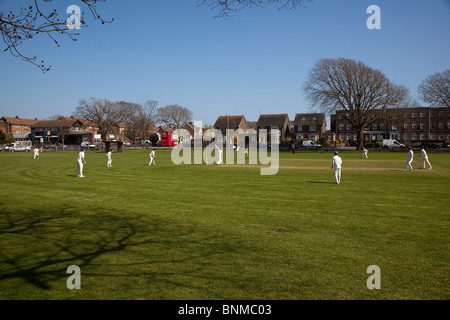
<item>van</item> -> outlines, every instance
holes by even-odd
[[[308,150],[309,149],[320,149],[321,147],[321,145],[317,144],[313,141],[311,140],[306,140],[302,142],[302,147]]]
[[[383,148],[388,149],[400,148],[403,149],[407,147],[405,145],[400,143],[396,140],[392,139],[383,139]]]

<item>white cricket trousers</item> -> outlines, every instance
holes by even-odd
[[[83,177],[83,162],[81,161],[77,161],[77,177]]]
[[[420,168],[426,168],[426,165],[428,165],[429,169],[431,169],[431,165],[428,159],[428,157],[422,157],[420,160]]]
[[[155,158],[154,157],[150,157],[149,167],[151,164],[156,165],[155,160]]]
[[[341,168],[335,168],[334,171],[335,180],[336,184],[339,184],[340,183],[341,175]]]

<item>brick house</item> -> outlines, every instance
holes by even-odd
[[[240,129],[244,132],[247,132],[249,128],[248,124],[245,118],[246,117],[242,115],[232,116],[227,115],[225,116],[219,116],[214,124],[214,128],[220,131],[222,134],[224,141],[228,141],[231,144],[235,144],[237,139],[236,137],[227,137],[226,130],[228,129],[237,131],[236,130]]]
[[[285,141],[286,137],[290,137],[290,123],[289,118],[287,114],[265,114],[260,116],[257,122],[257,127],[259,138],[260,143],[266,143],[272,139],[270,133],[271,129],[278,129],[280,132],[280,136],[276,139],[278,143]],[[267,141],[264,141],[265,139],[259,135],[261,129],[267,129]]]
[[[44,120],[38,121],[31,126],[31,134],[34,141],[38,141],[42,143],[46,141],[53,143],[60,142],[63,135],[64,137],[64,144],[80,144],[86,141],[94,143],[97,129],[96,125],[84,120],[64,117],[63,119],[57,120]]]
[[[35,124],[39,120],[35,119],[27,119],[21,118],[18,116],[13,117],[2,117],[0,120],[0,130],[7,134],[13,135],[16,141],[26,141],[30,140],[31,126]]]
[[[293,137],[296,139],[300,139],[304,138],[315,141],[324,136],[326,131],[326,118],[324,113],[298,113],[295,117],[293,124]]]
[[[450,110],[442,108],[415,107],[417,108],[410,108],[382,111],[375,115],[372,123],[364,129],[364,139],[375,141],[381,141],[384,139],[404,140],[413,142],[426,141],[439,141],[450,140]],[[349,120],[349,114],[343,110],[338,110],[335,115],[331,115],[331,130],[335,132],[337,139],[348,140],[356,140],[357,135]]]

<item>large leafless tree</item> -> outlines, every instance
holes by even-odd
[[[312,0],[197,0],[198,5],[204,5],[208,6],[212,9],[218,11],[216,17],[222,17],[229,16],[236,13],[241,10],[246,8],[259,7],[263,7],[269,5],[275,4],[279,4],[279,8],[293,9],[304,5],[305,2],[309,2]]]
[[[177,105],[169,105],[164,107],[158,108],[157,112],[158,120],[166,126],[175,128],[179,129],[187,123],[192,120],[193,114],[190,110],[181,106]]]
[[[358,148],[361,149],[364,136],[364,130],[379,118],[381,112],[398,108],[404,108],[409,104],[408,95],[408,89],[403,86],[393,84],[381,71],[372,68],[359,61],[342,58],[336,59],[323,59],[319,60],[310,72],[304,86],[304,91],[306,96],[312,103],[312,108],[317,107],[330,115],[337,110],[343,110],[347,111],[349,121],[357,132]]]
[[[433,74],[424,80],[422,82],[419,86],[418,91],[421,99],[425,102],[429,104],[434,107],[443,107],[450,108],[450,69]]]
[[[76,41],[79,34],[73,29],[69,29],[67,22],[70,16],[66,11],[62,13],[49,4],[53,0],[30,0],[28,1],[23,1],[23,7],[16,11],[11,10],[6,12],[0,11],[0,32],[3,42],[3,46],[0,46],[0,52],[9,52],[14,56],[31,63],[39,68],[44,72],[50,70],[51,66],[46,66],[43,60],[38,60],[36,56],[31,56],[22,52],[19,48],[23,42],[35,38],[39,35],[47,35],[59,47],[58,37],[65,37]],[[85,20],[84,9],[90,11],[94,19],[101,21],[102,24],[112,22],[112,19],[108,21],[103,19],[97,11],[97,4],[107,0],[74,0],[73,5],[80,4],[80,10],[84,10],[79,15],[80,27],[87,27]]]
[[[139,105],[134,115],[132,115],[126,129],[125,134],[126,136],[135,142],[138,140],[144,140],[149,138],[150,134],[151,127],[155,125],[157,120],[156,118],[157,106],[158,102],[154,100],[147,100],[143,105]]]
[[[75,109],[74,115],[78,117],[95,123],[98,127],[98,132],[101,136],[102,140],[105,141],[108,135],[118,131],[117,130],[121,123],[125,123],[130,121],[136,113],[139,108],[139,105],[132,103],[122,102],[114,102],[104,99],[91,98],[90,100],[84,99],[80,100],[79,106]]]

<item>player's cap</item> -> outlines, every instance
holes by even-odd
[[[338,155],[338,152],[336,151],[333,153],[336,155]]]

